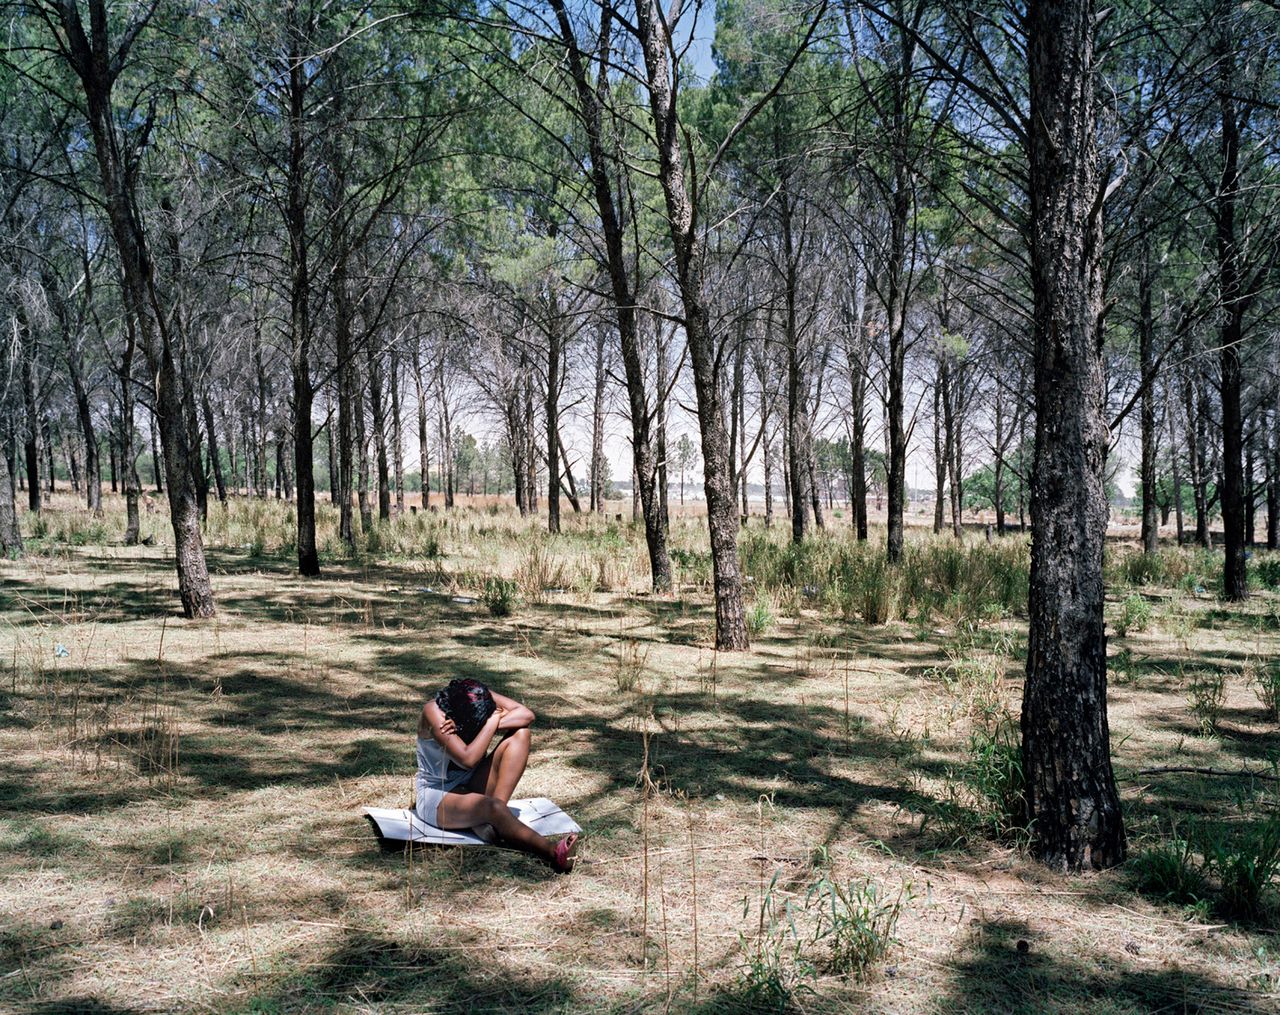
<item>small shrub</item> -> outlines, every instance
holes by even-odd
[[[1274,591],[1280,591],[1280,556],[1271,556],[1254,561],[1251,567],[1251,578],[1254,585]]]
[[[828,956],[824,964],[828,971],[844,976],[852,976],[859,982],[867,980],[895,943],[896,926],[909,897],[909,889],[901,889],[891,898],[869,880],[842,883],[825,876],[811,887],[806,897],[806,905],[817,909],[811,945],[825,946]]]
[[[801,986],[803,978],[815,976],[816,970],[802,956],[803,944],[797,929],[792,904],[789,900],[779,901],[776,895],[779,871],[773,877],[759,901],[758,911],[753,914],[749,899],[744,899],[743,921],[754,918],[756,926],[754,940],[739,930],[739,947],[743,954],[736,999],[743,1010],[784,1012],[791,1008],[793,996]]]
[[[859,612],[864,622],[873,625],[883,624],[889,620],[894,591],[893,575],[885,557],[875,556],[861,573],[858,590]]]
[[[1134,586],[1160,585],[1167,577],[1166,560],[1161,553],[1136,552],[1125,557],[1122,564],[1122,572],[1127,583]]]
[[[1126,597],[1121,604],[1120,614],[1116,623],[1117,632],[1123,637],[1134,631],[1144,631],[1150,626],[1152,615],[1152,606],[1142,595],[1135,593]]]
[[[638,639],[628,638],[621,643],[615,671],[616,685],[620,693],[629,693],[639,688],[647,665],[648,648],[642,650]]]
[[[1026,829],[1026,808],[1024,794],[1024,776],[1018,727],[1012,716],[1006,714],[992,728],[977,731],[969,737],[969,760],[965,770],[965,781],[976,803],[987,830],[996,838],[1004,839],[1021,835]]]
[[[515,581],[499,577],[489,577],[485,582],[482,598],[491,615],[498,617],[505,617],[512,614],[518,599],[518,588]]]
[[[746,612],[745,621],[751,637],[757,637],[766,633],[776,622],[774,611],[775,605],[772,595],[766,592],[758,593],[750,608]]]
[[[1136,889],[1141,893],[1163,901],[1192,906],[1205,898],[1207,889],[1204,875],[1189,838],[1175,836],[1136,855],[1131,861]]]
[[[543,546],[539,544],[531,548],[516,571],[515,580],[525,601],[532,602],[542,602],[546,593],[550,589],[562,589],[569,584],[564,563],[556,558]]]
[[[1221,905],[1224,912],[1233,917],[1257,921],[1269,911],[1274,884],[1280,875],[1280,819],[1272,817],[1264,821],[1252,823],[1230,835],[1207,839],[1204,846],[1207,867],[1221,883]]]
[[[1225,675],[1221,670],[1200,671],[1193,676],[1188,691],[1188,704],[1199,724],[1201,736],[1216,736],[1225,700]]]
[[[1259,701],[1272,721],[1280,720],[1280,659],[1272,659],[1268,661],[1252,661],[1245,665],[1252,678],[1251,682]]]
[[[680,581],[708,588],[712,582],[712,562],[710,553],[673,547],[670,551],[671,563],[680,569]]]

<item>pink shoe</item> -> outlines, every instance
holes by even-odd
[[[572,871],[576,858],[576,851],[579,839],[578,834],[574,833],[559,841],[554,848],[552,867],[557,873],[566,874]]]

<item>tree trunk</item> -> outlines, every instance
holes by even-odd
[[[804,375],[804,362],[797,332],[794,277],[788,277],[785,334],[787,353],[787,441],[788,455],[787,462],[793,543],[800,544],[807,536],[809,502],[809,485],[810,423],[807,402],[807,379]],[[784,228],[784,249],[790,245],[790,230]],[[789,271],[788,275],[793,276],[795,271]],[[789,218],[784,214],[784,223]]]
[[[933,388],[933,432],[935,479],[935,490],[933,532],[936,536],[941,532],[944,522],[946,463],[942,432],[942,363],[939,359],[938,371]]]
[[[1176,525],[1176,539],[1179,546],[1184,544],[1184,516],[1182,479],[1178,461],[1178,447],[1175,427],[1176,411],[1173,404],[1166,401],[1166,411],[1169,429],[1169,441],[1173,497]],[[1166,385],[1166,400],[1170,396]]]
[[[89,398],[84,386],[80,368],[80,359],[70,332],[66,331],[64,335],[69,372],[78,420],[84,441],[85,455],[86,506],[97,516],[102,515],[100,465],[98,439],[93,422]]]
[[[7,559],[17,559],[23,555],[24,548],[15,500],[16,494],[16,485],[13,467],[13,453],[16,449],[11,446],[12,434],[6,428],[0,428],[0,433],[5,433],[5,440],[0,443],[0,555]],[[0,376],[8,376],[13,365],[8,361],[10,347],[8,343],[0,342]],[[6,422],[12,424],[11,415]]]
[[[331,275],[338,402],[338,433],[337,437],[338,473],[339,535],[350,551],[355,550],[355,527],[352,502],[355,482],[353,458],[353,445],[356,433],[355,415],[358,411],[357,385],[353,377],[352,316],[347,289],[347,267],[345,257],[339,256]]]
[[[1280,549],[1280,383],[1277,383],[1274,397],[1277,403],[1273,411],[1269,432],[1270,448],[1268,456],[1267,481],[1267,547],[1270,551]]]
[[[1187,423],[1187,451],[1196,520],[1195,529],[1195,543],[1204,548],[1209,548],[1207,492],[1207,468],[1204,439],[1204,415],[1197,411],[1197,403],[1203,403],[1203,399],[1197,399],[1195,389],[1199,386],[1197,377],[1193,380],[1192,371],[1195,365],[1188,361],[1183,374],[1183,397]]]
[[[1108,512],[1102,473],[1110,435],[1105,417],[1101,330],[1102,286],[1102,226],[1093,91],[1093,30],[1095,15],[1092,0],[1062,0],[1027,7],[1030,114],[1028,119],[1031,221],[1031,272],[1034,302],[1036,446],[1032,486],[1032,554],[1029,605],[1030,629],[1021,721],[1023,767],[1034,854],[1047,866],[1064,872],[1115,866],[1126,856],[1124,827],[1111,764],[1106,695],[1103,554]]]
[[[128,50],[128,40],[113,52],[107,38],[108,16],[104,0],[88,0],[94,42],[86,38],[77,4],[61,4],[57,9],[65,37],[64,56],[81,81],[112,233],[120,256],[123,300],[138,329],[139,341],[155,384],[173,532],[180,597],[186,617],[212,617],[215,604],[201,540],[199,512],[192,480],[194,473],[182,401],[182,385],[173,344],[164,322],[164,305],[157,291],[155,274],[146,236],[139,215],[132,175],[121,161],[123,149],[111,103],[111,89]]]
[[[428,418],[426,408],[426,393],[422,379],[420,342],[416,339],[413,346],[413,369],[417,407],[417,416],[421,496],[421,503],[424,510],[430,507],[430,465],[428,435]]]
[[[944,368],[942,400],[945,436],[946,467],[950,474],[950,499],[952,530],[955,539],[963,539],[962,500],[963,495],[960,420],[962,408],[960,404],[963,382],[959,365],[954,365],[948,360]]]
[[[312,333],[310,293],[311,285],[307,220],[308,206],[305,93],[308,86],[302,33],[297,22],[296,4],[286,4],[289,33],[289,74],[288,169],[285,223],[289,241],[290,299],[290,363],[293,395],[294,465],[297,489],[296,516],[298,569],[301,576],[316,577],[320,572],[316,534],[314,439],[311,416],[316,393],[309,368]],[[327,435],[331,501],[336,500],[339,487],[334,451],[334,429],[331,415]]]
[[[548,532],[554,534],[560,532],[560,475],[559,420],[558,411],[562,349],[562,333],[558,298],[553,285],[548,305],[547,352],[547,372],[544,408],[545,412],[548,474]]]
[[[384,385],[382,371],[382,356],[374,349],[373,335],[366,335],[365,344],[368,373],[368,391],[373,432],[377,486],[378,514],[380,521],[389,521],[391,500],[390,475],[387,441],[387,426]]]
[[[655,486],[658,473],[652,441],[636,310],[636,297],[624,245],[624,223],[620,215],[608,169],[616,162],[606,150],[605,114],[609,103],[611,66],[608,55],[611,46],[612,6],[603,5],[599,20],[598,49],[601,65],[594,88],[587,77],[586,67],[563,0],[551,0],[578,98],[578,110],[587,137],[593,193],[605,243],[606,261],[614,303],[628,395],[632,433],[632,443],[654,592],[669,592],[673,583],[667,545],[667,528]]]
[[[355,444],[355,491],[360,517],[362,534],[367,535],[373,528],[372,503],[369,495],[370,479],[369,445],[363,401],[364,394],[359,379],[353,377],[352,414]]]
[[[120,365],[119,379],[121,387],[121,412],[119,420],[119,442],[123,484],[126,500],[126,530],[124,534],[124,543],[129,546],[138,545],[140,538],[140,520],[139,503],[141,487],[136,465],[137,452],[134,421],[135,413],[135,402],[133,386],[133,365],[136,348],[136,330],[131,319],[126,321],[126,342]]]
[[[36,380],[34,374],[35,338],[28,327],[23,327],[20,336],[21,358],[21,377],[24,411],[23,446],[29,512],[38,514],[42,507],[39,459],[39,417],[37,401]]]
[[[1219,51],[1222,171],[1216,203],[1216,241],[1219,272],[1219,298],[1222,310],[1220,338],[1220,373],[1223,447],[1221,505],[1224,533],[1223,595],[1228,601],[1240,601],[1248,597],[1244,537],[1244,489],[1242,467],[1243,423],[1242,419],[1240,346],[1243,339],[1243,320],[1249,297],[1242,290],[1241,257],[1236,235],[1235,217],[1239,186],[1239,130],[1234,97],[1234,47],[1226,26],[1222,26]]]
[[[592,423],[591,494],[591,511],[603,514],[605,492],[603,486],[604,456],[603,450],[604,424],[605,365],[604,358],[606,333],[604,327],[597,327],[596,334],[594,396],[593,402]]]
[[[208,439],[210,464],[215,483],[215,487],[219,501],[225,505],[227,501],[227,493],[215,428],[215,420],[210,400],[206,391],[202,401],[202,405]]]
[[[1139,226],[1143,231],[1143,247],[1138,273],[1140,382],[1142,386],[1140,413],[1141,447],[1142,524],[1141,537],[1144,553],[1153,554],[1158,551],[1159,531],[1156,498],[1156,437],[1154,391],[1154,317],[1152,307],[1152,275],[1149,226],[1142,221]]]
[[[667,26],[652,0],[644,0],[637,6],[636,25],[645,61],[650,104],[658,144],[659,172],[667,213],[667,222],[675,253],[676,273],[684,309],[684,322],[692,366],[700,428],[716,602],[716,648],[723,650],[742,650],[749,646],[742,601],[742,580],[737,549],[738,516],[729,485],[727,437],[716,358],[703,289],[703,248],[687,188],[675,95],[672,87]]]
[[[390,390],[392,411],[391,428],[391,450],[397,515],[405,514],[405,488],[403,442],[403,433],[400,356],[397,345],[393,344],[389,352],[390,374]]]
[[[657,389],[655,403],[655,447],[657,462],[657,493],[664,536],[664,544],[669,531],[668,449],[667,403],[670,381],[667,343],[669,339],[662,321],[656,321],[657,368]]]

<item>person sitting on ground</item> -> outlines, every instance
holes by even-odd
[[[500,841],[546,859],[558,873],[566,873],[572,868],[578,837],[574,834],[554,844],[516,818],[507,805],[527,765],[531,741],[529,727],[536,718],[530,709],[509,697],[493,692],[480,681],[456,678],[423,705],[417,731],[416,815],[426,823],[442,829],[478,829],[488,825]],[[491,754],[486,752],[498,733],[503,736]]]

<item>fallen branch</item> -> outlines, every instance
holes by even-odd
[[[1245,777],[1275,782],[1280,782],[1280,776],[1262,773],[1246,769],[1238,771],[1232,771],[1210,768],[1186,766],[1169,766],[1137,770],[1133,775],[1140,776],[1168,773],[1181,773],[1228,777]]]

